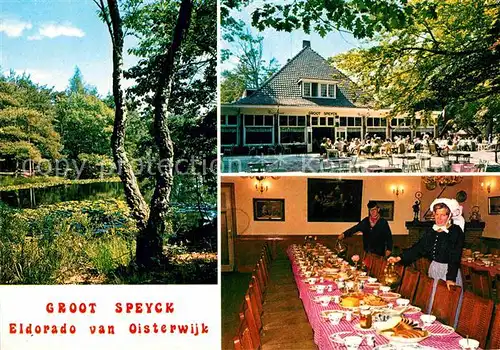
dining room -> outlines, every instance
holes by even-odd
[[[222,327],[223,349],[401,349],[494,349],[500,347],[500,309],[497,289],[500,270],[500,177],[490,176],[371,176],[347,176],[222,176],[221,202]],[[448,220],[439,236],[448,244],[455,230],[461,238],[453,249],[461,251],[452,258],[459,261],[452,280],[435,278],[432,266],[448,256],[448,248],[444,245],[418,254],[414,253],[430,235],[440,220],[439,203],[449,206]],[[390,235],[381,253],[373,248],[379,239],[370,242],[360,224],[368,221],[376,211],[375,219],[387,225]]]

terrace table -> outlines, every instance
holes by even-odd
[[[391,173],[398,173],[402,172],[402,168],[394,167],[367,167],[366,170],[366,172],[373,173],[386,173],[384,172]]]
[[[373,348],[366,343],[364,335],[371,334],[375,335],[375,346],[378,346],[390,343],[387,339],[372,329],[366,330],[362,330],[355,328],[359,323],[358,317],[353,314],[353,318],[351,322],[347,321],[344,317],[338,325],[333,325],[327,320],[321,317],[321,312],[328,310],[345,310],[338,304],[331,302],[328,307],[324,307],[314,301],[314,297],[322,295],[342,295],[341,291],[337,287],[335,283],[326,281],[322,284],[333,284],[333,291],[329,292],[325,290],[324,294],[319,294],[310,289],[311,285],[307,284],[304,277],[302,277],[299,266],[294,257],[292,246],[290,246],[287,251],[288,256],[291,261],[294,277],[299,291],[299,295],[301,299],[309,321],[314,332],[314,340],[319,350],[341,349],[345,349],[344,345],[331,339],[330,335],[335,334],[341,338],[352,335],[357,335],[364,338],[359,348],[363,350]],[[443,325],[439,322],[435,320],[434,324],[426,329],[432,334],[426,339],[418,344],[436,349],[460,349],[459,340],[463,338],[448,327]],[[405,317],[415,320],[419,320],[422,313],[418,313],[411,315],[405,315]]]
[[[252,172],[265,172],[269,166],[273,164],[273,162],[267,161],[262,161],[260,162],[247,162],[248,166]]]
[[[467,160],[467,164],[469,162],[470,158],[470,153],[462,152],[450,151],[449,153],[448,151],[448,156],[455,156],[456,158],[456,159],[455,163],[459,163],[459,158],[462,157]]]

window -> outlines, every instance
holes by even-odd
[[[380,126],[380,118],[373,118],[374,126]]]
[[[361,117],[354,117],[355,119],[355,126],[362,126],[362,121]]]
[[[238,124],[238,120],[236,115],[230,115],[228,116],[227,117],[227,125],[236,125]]]
[[[340,117],[340,121],[339,125],[342,126],[347,126],[348,124],[348,120],[352,118],[353,117]]]
[[[244,118],[244,125],[254,125],[254,116],[252,115],[245,115]]]
[[[299,116],[297,117],[298,119],[298,126],[305,126],[306,124],[306,117],[304,116]]]
[[[245,129],[245,144],[272,144],[273,140],[273,135],[272,128],[268,127],[250,127]]]
[[[328,97],[332,98],[336,98],[336,85],[334,84],[329,84],[328,87]]]
[[[221,130],[221,144],[224,145],[235,145],[238,143],[237,138],[237,129],[233,127],[226,127],[222,129]]]
[[[281,115],[279,118],[279,125],[282,126],[287,126],[288,124],[288,116]]]
[[[306,97],[311,97],[311,83],[307,82],[304,82],[303,85],[303,96]]]
[[[318,125],[318,117],[311,117],[311,125]]]
[[[302,97],[328,98],[335,99],[336,97],[336,83],[323,83],[311,81],[302,81]]]
[[[271,115],[266,115],[265,117],[264,115],[265,125],[268,126],[272,126],[274,125],[273,120],[273,116]]]
[[[305,141],[305,135],[304,128],[298,127],[287,127],[285,128],[281,128],[280,133],[280,143],[284,144],[291,143],[304,143]]]
[[[255,115],[254,124],[256,126],[263,126],[264,124],[264,116],[260,115]]]
[[[398,119],[395,118],[391,119],[391,126],[397,126],[397,120]]]
[[[371,118],[367,118],[367,126],[373,126],[373,118],[369,117]]]
[[[292,126],[296,126],[297,124],[297,117],[295,116],[289,116],[289,124],[287,125]]]
[[[320,122],[320,125],[325,126],[326,124],[326,119],[325,117],[321,117],[319,118]]]
[[[386,125],[387,127],[387,119],[385,118],[381,118],[380,123],[380,125],[385,127]]]
[[[321,97],[326,97],[324,98],[328,97],[328,84],[321,84]]]
[[[221,115],[220,118],[220,125],[226,125],[226,117],[225,115]]]
[[[312,95],[310,96],[314,97],[317,97],[318,95],[318,83],[312,83]]]
[[[335,121],[334,117],[327,117],[327,120],[328,126],[333,126],[335,125]]]

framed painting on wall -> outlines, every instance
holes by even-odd
[[[489,197],[488,200],[489,214],[492,215],[500,215],[500,196],[496,196],[494,197]]]
[[[394,201],[382,201],[376,200],[377,205],[380,209],[380,217],[385,219],[388,221],[393,221],[394,219]]]
[[[284,199],[261,199],[253,198],[254,217],[254,221],[285,221],[285,211],[284,207],[285,203]]]
[[[362,194],[363,180],[320,179],[308,179],[308,205],[307,209],[308,215],[308,222],[359,222],[361,217]]]

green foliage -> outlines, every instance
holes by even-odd
[[[78,155],[78,161],[79,159],[81,169],[82,169],[80,177],[82,179],[87,179],[102,178],[103,176],[110,177],[114,176],[116,174],[115,170],[115,166],[113,161],[111,157],[105,155],[93,154],[88,154],[82,153]]]
[[[39,162],[42,158],[55,159],[60,158],[60,137],[53,127],[54,108],[52,104],[52,92],[31,82],[28,77],[19,77],[12,75],[8,78],[0,76],[0,157],[18,161],[29,159]]]
[[[30,177],[26,178],[22,177],[0,177],[0,191],[11,191],[34,188],[44,188],[62,185],[98,183],[120,182],[121,181],[118,177],[114,177],[105,179],[96,179],[74,180],[66,179],[59,177],[39,176],[34,177]]]
[[[96,86],[89,85],[84,82],[83,75],[77,65],[74,70],[74,75],[70,78],[67,93],[69,95],[73,93],[91,95],[96,96],[98,95]]]
[[[190,27],[179,53],[175,59],[172,85],[169,96],[169,113],[177,115],[197,115],[201,109],[215,106],[217,83],[217,38],[215,34],[217,30],[217,18],[214,14],[218,3],[214,0],[203,1],[195,0]],[[129,53],[138,57],[139,62],[126,73],[126,77],[134,79],[136,84],[128,90],[134,101],[134,106],[145,106],[145,114],[150,115],[153,96],[160,67],[159,63],[162,59],[166,49],[170,44],[174,27],[177,19],[179,6],[179,1],[161,2],[127,1],[123,20],[124,26],[129,32],[139,40],[136,47],[129,49]]]
[[[232,51],[226,53],[237,56],[238,63],[233,70],[222,72],[221,95],[221,102],[226,103],[232,102],[241,97],[245,89],[257,89],[271,76],[279,70],[279,64],[273,57],[268,64],[263,58],[263,36],[254,37],[248,28],[242,28],[238,27],[238,30],[233,30],[232,36],[225,36],[226,40],[230,39],[231,43]]]
[[[381,29],[371,47],[364,49],[357,49],[337,56],[331,61],[355,79],[367,94],[373,96],[376,107],[392,107],[392,113],[407,113],[411,116],[421,112],[429,120],[431,110],[441,110],[446,106],[445,125],[469,128],[474,124],[486,126],[499,111],[500,75],[500,51],[495,45],[498,40],[500,10],[493,0],[477,2],[472,0],[458,2],[454,0],[437,2],[420,0],[408,4],[413,10],[408,12],[412,16],[407,26],[400,28]],[[427,11],[421,9],[433,9]]]
[[[68,95],[60,96],[57,105],[56,129],[61,136],[64,147],[63,153],[73,159],[77,158],[79,154],[84,153],[88,154],[111,155],[110,141],[113,127],[114,113],[105,103],[95,96],[79,93],[71,93]]]

